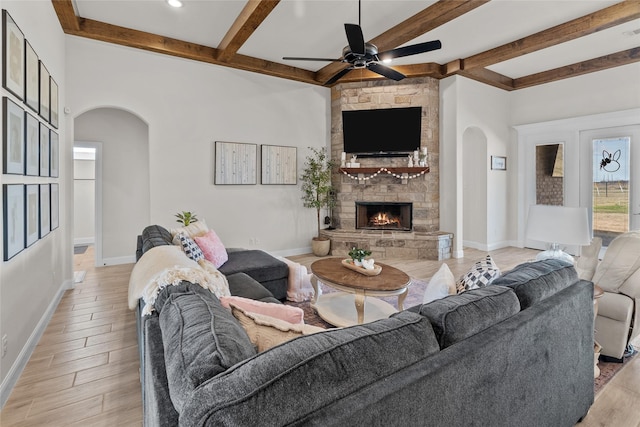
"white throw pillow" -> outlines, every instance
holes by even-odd
[[[443,263],[439,269],[430,280],[426,287],[423,298],[423,304],[425,304],[435,300],[440,299],[452,294],[456,294],[456,282],[453,274],[446,263]]]

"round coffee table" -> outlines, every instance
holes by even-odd
[[[398,296],[398,310],[403,310],[403,304],[406,297],[411,280],[407,274],[396,268],[382,263],[375,263],[383,268],[378,276],[367,276],[347,268],[341,265],[343,258],[326,258],[311,263],[311,282],[315,292],[311,305],[315,308],[321,318],[331,324],[340,327],[349,326],[386,318],[397,311],[391,304],[376,298],[366,297],[381,297]],[[321,290],[318,285],[318,281],[339,291],[321,295]]]

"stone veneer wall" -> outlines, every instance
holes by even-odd
[[[399,179],[389,175],[382,174],[362,184],[337,171],[332,178],[333,184],[337,191],[337,202],[332,214],[332,221],[335,228],[346,231],[355,230],[355,201],[370,201],[413,202],[413,226],[415,232],[435,232],[439,230],[439,83],[436,78],[409,78],[398,82],[386,80],[339,84],[332,89],[331,120],[331,157],[339,165],[343,148],[342,111],[417,106],[422,106],[422,124],[421,147],[427,147],[430,172],[418,178],[411,179],[405,184]],[[407,158],[363,158],[359,160],[361,167],[382,167],[407,166]]]

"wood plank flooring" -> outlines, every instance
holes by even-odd
[[[93,266],[93,250],[91,246],[84,255],[74,255],[75,269],[87,271],[85,279],[72,290],[67,291],[0,415],[1,427],[50,425],[57,426],[142,426],[142,409],[134,313],[127,308],[127,292],[129,276],[133,265],[110,266],[97,268]],[[640,427],[640,356],[632,361],[602,389],[586,418],[579,426]],[[384,260],[384,262],[401,269],[415,279],[428,279],[437,271],[441,262],[408,260]],[[506,270],[535,256],[536,252],[527,249],[508,248],[490,252],[501,269]],[[465,273],[472,263],[486,254],[480,251],[465,248],[465,258],[446,260],[455,277]],[[308,266],[318,258],[311,255],[289,257]]]

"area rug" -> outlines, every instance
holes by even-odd
[[[594,391],[596,394],[625,366],[638,355],[638,350],[632,355],[625,358],[623,363],[605,362],[599,362],[600,376],[594,380]],[[286,304],[298,307],[304,310],[304,323],[325,328],[333,328],[334,326],[324,321],[311,306],[309,301],[295,303],[287,300]],[[424,292],[427,282],[423,280],[412,279],[412,283],[404,304],[405,309],[421,304]],[[397,306],[397,297],[381,298],[394,306]],[[336,291],[326,286],[321,284],[322,294],[324,294]]]

